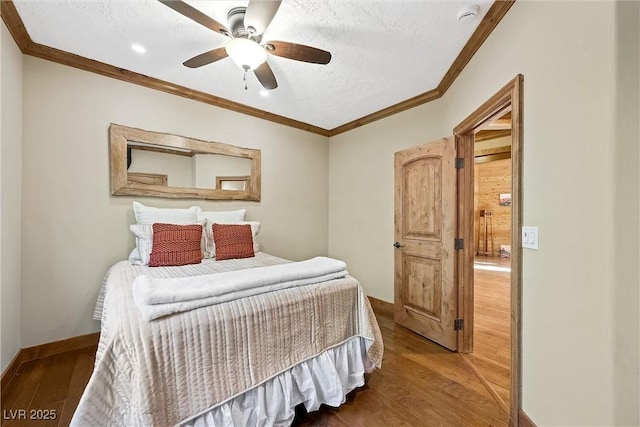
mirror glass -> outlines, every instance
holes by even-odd
[[[152,181],[173,187],[201,188],[229,190],[246,190],[246,180],[250,179],[251,169],[251,160],[247,158],[236,157],[218,154],[194,153],[171,153],[148,149],[138,142],[129,142],[127,146],[130,163],[128,170],[128,181],[135,181],[144,177],[156,176],[158,181]],[[239,183],[242,185],[226,185],[228,183]],[[220,180],[224,180],[224,185],[220,186]],[[141,182],[153,182],[149,180]]]
[[[201,198],[219,200],[260,200],[260,150],[243,148],[216,142],[208,142],[176,135],[159,133],[112,124],[110,128],[111,160],[111,182],[113,195],[134,195],[179,198]]]

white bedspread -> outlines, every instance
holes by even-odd
[[[263,293],[299,286],[303,286],[343,278],[347,275],[346,264],[342,261],[325,257],[317,257],[309,260],[205,275],[176,278],[155,278],[148,275],[140,275],[133,281],[133,297],[145,320],[149,321],[168,315]]]
[[[76,426],[99,425],[122,426],[145,425],[174,425],[188,422],[276,378],[332,349],[337,349],[357,336],[365,342],[367,365],[380,367],[383,349],[380,332],[367,298],[357,281],[349,276],[336,280],[264,293],[146,321],[134,303],[132,285],[135,278],[142,274],[157,278],[181,277],[281,264],[288,261],[260,253],[254,259],[221,261],[204,260],[202,264],[182,267],[157,267],[132,266],[127,260],[116,264],[108,272],[96,309],[96,315],[101,316],[102,327],[95,368],[71,422]]]

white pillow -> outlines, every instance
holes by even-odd
[[[203,235],[207,236],[205,237],[206,249],[204,253],[203,258],[215,258],[215,244],[213,236],[213,231],[212,227],[214,223],[225,224],[220,222],[213,222],[207,221],[205,226],[205,230]],[[240,225],[247,224],[251,226],[251,228],[254,246],[254,251],[255,253],[259,252],[259,245],[256,240],[256,237],[260,231],[261,227],[261,223],[256,221],[242,221],[238,222],[234,222],[233,224]]]
[[[141,225],[157,223],[178,224],[192,224],[198,222],[198,213],[202,210],[197,205],[186,209],[161,208],[149,207],[135,201],[133,203],[133,208],[137,224]]]
[[[136,224],[134,225],[130,225],[130,229],[135,236],[136,246],[130,255],[129,260],[133,265],[148,265],[153,242],[153,231],[152,224],[146,224],[140,225]]]
[[[242,209],[230,211],[204,211],[200,209],[197,214],[197,220],[200,221],[206,220],[212,224],[214,223],[225,224],[231,224],[241,222],[245,220],[246,209]]]
[[[136,237],[136,248],[134,248],[129,257],[130,262],[135,265],[148,265],[149,263],[150,256],[153,246],[153,224],[136,224],[130,225],[130,229]],[[203,255],[205,254],[207,247],[207,242],[205,233],[202,234],[201,246]],[[196,225],[204,226],[205,222],[200,222]],[[179,224],[183,226],[188,224]]]
[[[182,224],[180,225],[197,223],[198,212],[202,209],[196,205],[186,209],[162,208],[148,207],[134,200],[133,205],[134,214],[138,225],[149,225],[155,223]],[[137,265],[148,264],[148,253],[144,263],[145,257],[138,246],[138,238],[136,234],[136,246],[131,252],[128,259],[133,264]],[[149,231],[149,239],[153,235]]]
[[[141,257],[138,249],[137,242],[137,238],[136,240],[136,245],[132,250],[129,255],[128,260],[131,264],[136,265],[143,265]]]

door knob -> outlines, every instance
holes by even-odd
[[[392,245],[396,248],[400,248],[404,246],[405,245],[403,245],[398,242],[396,242]]]

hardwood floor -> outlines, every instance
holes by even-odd
[[[472,364],[495,392],[501,401],[501,406],[508,411],[510,400],[510,365],[511,361],[510,308],[510,259],[506,258],[478,256],[475,261],[474,268],[474,352],[463,356]]]
[[[65,426],[69,423],[93,369],[96,347],[92,346],[80,350],[72,351],[22,363],[14,377],[6,388],[1,392],[2,427],[25,426]]]
[[[383,427],[402,426],[509,426],[508,415],[496,402],[458,353],[451,352],[395,324],[390,316],[379,312],[378,317],[383,336],[385,351],[382,369],[369,374],[365,386],[349,394],[346,403],[338,408],[323,407],[318,411],[307,414],[302,408],[298,411],[293,426],[379,426]],[[88,347],[84,349],[23,363],[11,383],[2,393],[3,426],[63,426],[68,424],[90,375],[94,359],[95,347]],[[52,421],[41,421],[8,419],[20,409],[28,410],[35,409],[56,410],[57,418]]]

